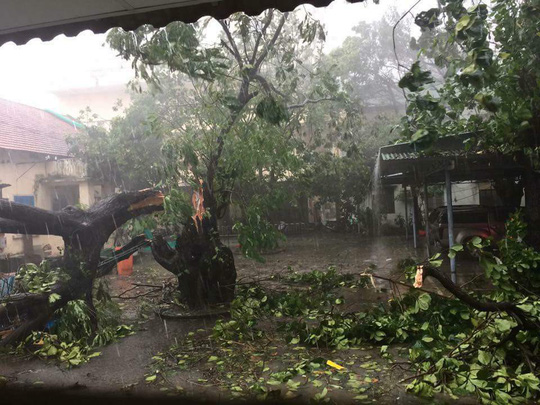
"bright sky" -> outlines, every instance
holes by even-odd
[[[97,86],[125,84],[132,78],[133,74],[129,63],[118,58],[113,51],[104,44],[106,35],[95,35],[88,30],[71,39],[62,35],[47,43],[35,38],[22,47],[9,43],[0,47],[0,97],[42,108],[58,109],[58,102],[53,94],[54,90],[81,89]],[[324,23],[328,32],[327,38],[326,51],[339,46],[346,37],[352,34],[352,28],[360,21],[372,21],[380,19],[389,8],[393,6],[401,13],[409,9],[416,0],[401,0],[397,2],[390,0],[381,0],[378,6],[371,0],[361,3],[352,4],[342,0],[335,0],[328,8],[316,9],[310,6],[305,6],[310,10]],[[415,8],[416,12],[429,7],[435,0],[424,0]]]

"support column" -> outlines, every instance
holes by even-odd
[[[427,254],[428,258],[431,257],[430,241],[430,228],[429,219],[428,196],[428,187],[427,182],[424,178],[424,214],[425,228],[426,246]]]
[[[416,222],[417,224],[416,216],[415,201],[417,197],[415,192],[414,190],[414,186],[411,186],[411,190],[413,199],[412,222],[413,230],[413,245],[416,250],[417,246],[417,231]]]
[[[407,185],[403,185],[405,202],[405,229],[406,239],[408,242],[409,237],[408,222],[408,200]]]
[[[448,225],[448,231],[449,249],[454,245],[454,236],[453,231],[454,226],[453,215],[452,198],[452,194],[450,174],[450,170],[446,168],[445,172],[446,194],[447,209]],[[456,273],[456,268],[455,257],[450,258],[451,278],[455,284],[457,280]]]

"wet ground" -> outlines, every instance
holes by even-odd
[[[135,270],[132,276],[108,276],[113,296],[122,296],[118,300],[123,306],[125,322],[136,323],[135,334],[101,349],[102,355],[77,368],[66,370],[52,363],[32,358],[26,359],[9,355],[0,357],[0,376],[4,376],[12,387],[51,387],[73,390],[112,392],[127,392],[141,394],[164,395],[155,385],[146,384],[145,380],[152,357],[180,340],[190,332],[212,327],[215,321],[211,319],[173,320],[167,321],[157,318],[151,310],[153,303],[160,299],[160,287],[165,283],[174,283],[174,277],[159,266],[148,256],[141,256],[135,259]],[[329,233],[290,237],[278,251],[265,255],[265,264],[239,257],[235,239],[225,240],[235,254],[239,283],[262,279],[291,270],[302,272],[334,266],[341,272],[352,273],[361,273],[371,265],[377,265],[373,273],[378,276],[398,279],[400,275],[396,265],[399,259],[414,256],[425,259],[425,249],[414,250],[411,242],[402,237],[387,237],[372,239]],[[372,378],[384,380],[381,390],[385,393],[377,402],[394,403],[418,403],[418,399],[406,394],[403,388],[396,383],[408,373],[395,366]],[[361,296],[355,295],[351,305],[360,306],[387,299],[390,290],[388,281],[376,279],[376,284],[383,292],[364,290]],[[463,283],[472,279],[480,272],[474,261],[466,258],[458,258],[458,282]],[[197,396],[201,392],[208,391],[185,373],[185,393]],[[380,359],[378,348],[368,349],[357,355]],[[427,283],[426,288],[438,289],[436,285]],[[146,314],[147,320],[141,321],[141,314]],[[448,263],[443,266],[448,272]]]

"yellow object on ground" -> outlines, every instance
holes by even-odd
[[[329,361],[328,359],[326,364],[338,370],[340,370],[344,369],[344,367],[330,360]]]

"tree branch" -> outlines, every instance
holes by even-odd
[[[268,93],[274,92],[282,97],[286,98],[287,96],[276,88],[275,87],[272,83],[268,82],[264,77],[259,74],[255,74],[251,77],[260,83],[266,91]]]
[[[39,235],[47,235],[47,227],[43,224],[24,224],[20,222],[7,219],[0,219],[0,233],[20,234]]]
[[[297,104],[287,106],[288,109],[292,109],[301,108],[308,104],[315,104],[324,101],[331,101],[336,99],[333,97],[321,97],[323,98],[315,99],[308,99],[304,100],[304,102]]]
[[[234,56],[238,63],[241,70],[243,69],[243,60],[236,44],[227,24],[224,20],[218,20],[218,21],[222,28],[231,46],[232,50],[232,55]],[[231,49],[228,50],[231,51]]]
[[[454,283],[445,275],[437,269],[432,267],[423,266],[422,280],[424,280],[428,277],[432,277],[438,280],[441,284],[444,287],[453,294],[456,298],[465,303],[474,309],[483,312],[505,312],[511,316],[525,329],[537,332],[540,328],[540,325],[530,320],[526,313],[519,308],[513,303],[504,301],[502,302],[498,302],[480,301],[467,293],[460,287]]]
[[[284,13],[281,18],[277,28],[273,36],[269,42],[264,49],[262,53],[253,65],[254,65],[253,71],[258,73],[260,66],[268,54],[270,49],[274,46],[279,36],[288,17],[288,13]]]
[[[255,43],[253,52],[250,63],[253,65],[255,64],[257,54],[260,43],[261,40],[263,36],[265,36],[267,30],[273,18],[274,10],[275,9],[270,9],[267,13],[267,18],[264,25],[258,35]]]
[[[65,236],[76,228],[81,227],[81,223],[75,220],[70,218],[70,213],[67,209],[59,212],[53,212],[31,206],[3,200],[0,200],[0,218],[6,218],[1,224],[7,229],[20,230],[20,225],[24,226],[26,232],[16,232],[19,233],[40,234],[45,235],[50,234],[52,235]]]

